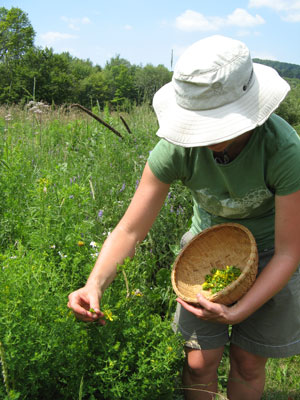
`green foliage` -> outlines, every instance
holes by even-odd
[[[9,10],[0,7],[0,104],[26,103],[30,100],[47,102],[49,104],[79,103],[90,108],[96,105],[103,109],[107,103],[117,109],[128,109],[128,105],[140,104],[145,101],[150,102],[155,91],[171,80],[171,73],[163,66],[154,67],[149,65],[144,68],[134,65],[117,55],[109,60],[103,68],[94,65],[88,60],[81,60],[72,56],[68,53],[55,54],[49,47],[44,49],[33,46],[34,32],[26,14],[16,7]]]
[[[282,77],[289,78],[295,78],[300,79],[300,66],[296,64],[287,63],[278,61],[270,60],[262,60],[254,57],[253,61],[257,63],[263,64],[271,67],[275,69]]]
[[[276,112],[279,115],[292,125],[298,132],[300,134],[300,79],[287,79],[287,80],[291,87],[291,91],[290,91],[285,99],[281,104]]]
[[[167,83],[171,81],[172,74],[167,68],[162,65],[158,65],[157,68],[150,64],[147,64],[144,68],[140,67],[137,68],[135,76],[135,84],[137,89],[138,95],[138,102],[145,101],[151,103],[154,95],[157,90],[161,87]]]
[[[49,252],[37,256],[36,252],[26,250],[20,244],[15,248],[8,249],[1,257],[2,272],[0,276],[1,297],[3,298],[1,313],[0,335],[5,355],[5,361],[8,372],[8,386],[16,393],[20,393],[22,399],[75,399],[81,389],[83,398],[121,399],[126,398],[137,399],[146,399],[150,391],[153,399],[171,399],[177,383],[181,367],[182,349],[181,341],[172,332],[169,321],[164,319],[157,311],[160,307],[158,298],[152,296],[152,288],[146,284],[156,266],[155,259],[151,254],[136,257],[135,261],[126,261],[124,267],[130,292],[128,297],[122,273],[120,271],[112,286],[107,291],[103,300],[103,309],[111,316],[104,328],[97,324],[89,325],[75,321],[72,314],[66,307],[67,294],[77,285],[82,283],[91,265],[86,254],[81,249],[59,262],[55,261]]]
[[[92,119],[76,119],[77,115],[61,109],[54,110],[39,103],[31,103],[29,108],[4,110],[0,120],[0,157],[8,167],[1,166],[0,184],[1,196],[0,209],[0,293],[1,298],[0,325],[0,341],[3,346],[9,386],[9,399],[73,399],[79,396],[83,399],[147,399],[150,392],[153,399],[172,399],[176,388],[180,386],[179,377],[182,364],[182,345],[171,329],[171,319],[176,304],[170,280],[170,268],[174,259],[169,247],[178,243],[191,213],[190,198],[181,190],[172,190],[161,212],[161,216],[144,242],[139,245],[135,259],[126,261],[113,284],[105,293],[102,304],[108,319],[105,327],[77,322],[66,306],[68,294],[84,284],[104,240],[123,214],[138,184],[147,157],[157,140],[154,133],[158,125],[151,107],[134,108],[130,115],[122,113],[133,133],[128,135],[118,115],[110,114],[106,107],[103,117],[124,134],[123,141]],[[0,382],[0,398],[5,398],[7,391]]]
[[[84,284],[104,240],[124,213],[139,181],[149,152],[158,140],[155,136],[157,121],[150,106],[133,107],[130,114],[122,113],[133,133],[128,134],[121,122],[118,114],[110,113],[108,106],[99,114],[125,136],[123,141],[95,121],[64,109],[54,109],[33,101],[29,107],[21,108],[0,109],[0,158],[4,164],[0,164],[0,294],[1,298],[0,319],[0,334],[2,369],[5,362],[7,385],[0,381],[0,398],[7,400],[17,399],[32,400],[59,398],[65,400],[121,399],[125,398],[147,400],[151,393],[151,399],[179,399],[180,376],[182,364],[182,342],[171,330],[171,321],[176,304],[170,280],[170,270],[178,250],[179,239],[189,226],[192,210],[190,194],[178,182],[172,186],[159,217],[145,240],[139,245],[134,260],[126,260],[113,284],[106,291],[101,305],[107,317],[107,323],[104,327],[77,322],[66,306],[68,293]],[[279,363],[269,362],[270,375],[265,392],[277,399],[276,382],[280,382],[282,398],[294,395],[298,387],[296,366],[299,356]],[[225,392],[228,363],[227,354],[220,365],[220,391]]]
[[[9,10],[1,6],[0,11],[0,62],[5,62],[7,67],[9,62],[15,60],[19,60],[26,51],[33,47],[33,42],[35,33],[26,14],[21,9],[13,7]]]

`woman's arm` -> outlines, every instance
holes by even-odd
[[[249,291],[232,307],[227,307],[207,301],[203,296],[198,296],[199,304],[204,308],[198,309],[180,300],[178,300],[185,308],[192,312],[200,318],[217,321],[224,323],[235,324],[240,322],[245,319],[259,308],[284,287],[299,265],[300,259],[300,190],[292,194],[284,196],[276,196],[275,203],[275,251],[274,255],[266,267],[262,271]]]
[[[72,309],[77,317],[86,321],[92,321],[102,316],[99,307],[99,301],[104,291],[114,279],[118,264],[122,264],[126,257],[133,257],[136,245],[144,239],[156,218],[161,208],[169,190],[170,185],[164,183],[157,179],[146,164],[140,183],[125,214],[116,227],[103,244],[101,251],[93,269],[84,287],[70,294],[68,306]],[[97,313],[92,313],[88,311],[92,307]]]

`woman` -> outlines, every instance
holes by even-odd
[[[191,190],[194,202],[194,212],[191,229],[183,236],[182,245],[206,227],[225,222],[237,222],[249,228],[255,236],[259,252],[259,274],[253,286],[243,298],[231,307],[210,302],[199,295],[199,307],[195,307],[179,299],[173,329],[180,331],[185,340],[186,362],[183,375],[184,386],[203,390],[185,390],[185,399],[210,399],[214,396],[208,392],[217,392],[217,370],[226,343],[230,340],[230,373],[228,383],[228,397],[232,400],[260,399],[264,388],[266,360],[270,357],[287,357],[300,353],[300,273],[298,265],[300,258],[300,209],[300,141],[295,131],[284,121],[273,113],[289,91],[289,86],[272,68],[252,63],[249,51],[243,43],[221,36],[212,36],[197,42],[185,51],[176,65],[172,81],[156,93],[153,103],[159,122],[158,136],[162,138],[151,153],[144,170],[140,184],[124,216],[104,244],[98,259],[84,287],[70,294],[68,305],[79,319],[89,322],[97,320],[104,325],[103,315],[99,307],[101,296],[116,275],[116,265],[134,254],[136,244],[144,239],[158,214],[173,181],[179,179]],[[232,332],[229,338],[228,326],[232,326]],[[95,315],[88,311],[91,307],[96,311]]]

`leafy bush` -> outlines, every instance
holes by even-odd
[[[8,118],[2,120],[3,137],[0,145],[1,157],[8,167],[1,165],[0,188],[3,195],[0,207],[0,294],[2,301],[0,315],[0,340],[3,353],[3,363],[6,367],[9,398],[33,399],[90,399],[147,398],[150,392],[153,399],[171,399],[178,382],[182,361],[182,345],[171,329],[171,318],[175,305],[170,279],[170,267],[175,256],[169,248],[178,242],[190,218],[191,202],[185,191],[172,189],[161,212],[161,216],[144,242],[140,246],[134,261],[127,261],[112,285],[105,293],[102,305],[110,320],[105,327],[77,322],[66,306],[68,294],[85,283],[103,241],[123,214],[138,184],[147,156],[157,140],[154,134],[157,124],[150,107],[144,107],[125,116],[134,133],[121,140],[93,121],[57,110],[34,114],[32,110],[11,109]],[[119,120],[106,109],[103,118],[122,132]],[[0,397],[5,398],[7,390],[0,383]]]
[[[171,399],[176,386],[181,367],[182,347],[180,339],[175,336],[171,329],[170,320],[165,318],[165,313],[174,309],[174,297],[170,292],[163,312],[161,306],[160,293],[166,290],[165,286],[148,287],[147,284],[156,270],[156,261],[152,254],[138,254],[134,261],[126,260],[115,281],[105,294],[102,307],[107,316],[107,324],[103,327],[97,324],[88,324],[77,322],[66,306],[67,293],[83,282],[91,265],[86,263],[86,255],[79,252],[67,261],[56,262],[47,254],[41,254],[38,259],[35,252],[26,250],[20,244],[17,249],[12,249],[1,256],[2,273],[0,275],[0,295],[2,299],[0,333],[8,375],[7,380],[8,387],[15,393],[20,393],[22,399],[77,399],[80,390],[84,399],[146,399],[151,391],[151,399]]]
[[[76,321],[66,305],[68,293],[84,285],[104,239],[123,215],[138,184],[149,153],[158,140],[155,136],[157,122],[150,106],[132,107],[130,114],[123,114],[133,133],[127,133],[117,114],[110,113],[107,107],[101,116],[125,136],[122,141],[97,123],[65,108],[57,109],[33,109],[13,107],[0,109],[0,296],[0,351],[2,372],[6,382],[0,382],[0,399],[10,400],[71,399],[89,400],[100,399],[176,399],[182,360],[182,342],[171,330],[171,320],[176,305],[170,279],[170,270],[181,236],[189,228],[192,211],[191,195],[177,183],[172,186],[158,218],[147,237],[139,246],[134,260],[125,262],[112,285],[105,292],[102,304],[108,319],[106,327]],[[294,395],[298,387],[297,372],[279,374],[286,369],[271,360],[269,364],[271,375],[266,390],[267,395],[272,389],[279,375],[282,393]],[[226,386],[228,359],[227,352],[220,366],[220,390]],[[296,356],[293,362],[283,364],[293,367],[300,360]]]

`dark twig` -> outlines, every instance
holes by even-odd
[[[131,134],[132,133],[129,127],[124,118],[120,115],[120,118],[128,132],[129,133]]]
[[[79,104],[71,104],[71,107],[77,107],[79,108],[95,119],[100,123],[102,124],[113,132],[119,137],[122,139],[123,139],[123,136],[115,129],[111,126],[96,115],[93,113],[88,109]]]

